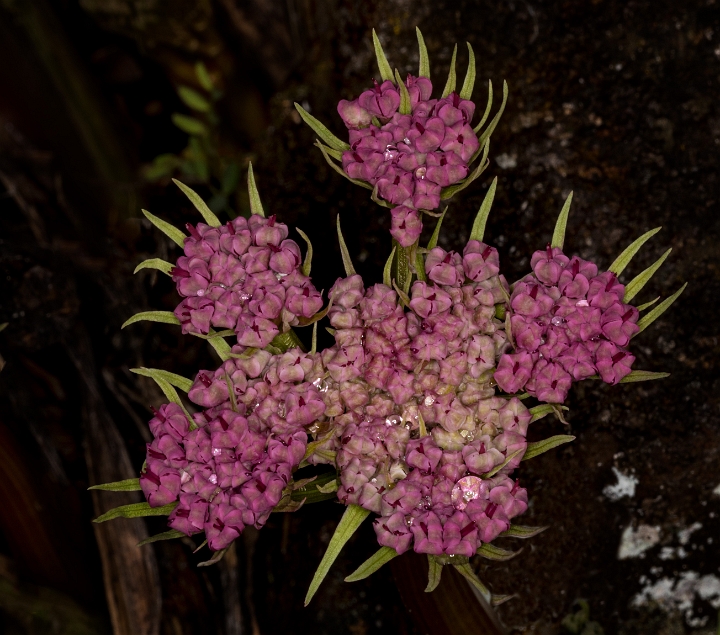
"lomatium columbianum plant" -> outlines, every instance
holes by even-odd
[[[453,565],[490,599],[468,560],[476,554],[500,561],[514,554],[491,544],[499,535],[527,539],[542,530],[513,522],[528,509],[528,494],[514,474],[521,462],[575,438],[564,434],[531,444],[525,440],[530,423],[553,412],[561,421],[571,383],[594,378],[613,384],[663,378],[666,374],[633,369],[632,339],[662,314],[684,289],[657,304],[630,305],[670,252],[626,285],[618,279],[634,254],[659,228],[634,241],[607,270],[563,250],[571,195],[562,210],[550,242],[532,254],[530,274],[510,285],[501,272],[498,251],[483,238],[496,186],[493,180],[461,253],[437,247],[444,202],[471,183],[488,167],[489,140],[507,101],[506,85],[500,110],[486,127],[493,101],[491,84],[486,110],[477,123],[471,97],[475,76],[473,49],[463,87],[456,91],[455,54],[443,93],[434,99],[426,49],[419,30],[420,71],[404,80],[390,66],[373,32],[381,80],[352,101],[340,101],[337,111],[348,129],[348,141],[339,139],[298,105],[298,112],[319,137],[317,145],[336,172],[372,191],[372,201],[390,210],[392,248],[381,283],[366,282],[355,271],[337,222],[344,270],[324,299],[310,280],[312,247],[308,236],[306,256],[274,214],[266,218],[250,166],[248,178],[252,215],[222,223],[194,191],[177,181],[206,222],[186,225],[187,234],[145,211],[145,216],[184,251],[174,264],[152,258],[137,268],[156,268],[171,276],[182,299],[174,312],[143,312],[125,323],[146,320],[178,324],[184,333],[207,339],[222,363],[189,379],[160,369],[134,369],[156,381],[168,399],[148,423],[153,437],[139,478],[95,487],[108,490],[142,490],[148,502],[115,508],[97,519],[167,514],[169,530],[145,542],[204,534],[215,563],[246,526],[263,527],[272,512],[293,512],[305,504],[333,497],[347,508],[307,593],[308,603],[346,540],[371,513],[380,550],[346,580],[362,580],[395,556],[411,549],[429,556],[429,591],[438,584],[442,565]],[[320,352],[316,349],[318,321],[326,319],[336,344]],[[422,225],[429,218],[438,218],[429,245],[419,247]],[[313,325],[312,348],[306,351],[294,330]],[[298,468],[317,465],[315,477],[296,478]],[[192,408],[178,395],[185,391]],[[508,596],[492,596],[495,605]]]

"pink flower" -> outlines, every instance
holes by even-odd
[[[432,281],[440,285],[453,286],[460,286],[464,280],[464,274],[460,255],[454,252],[447,252],[443,249],[439,247],[435,247],[426,255],[425,268],[428,278]]]
[[[360,106],[357,99],[352,101],[342,100],[338,103],[337,110],[347,128],[354,129],[363,128],[370,125],[372,117],[371,113],[361,106]]]
[[[392,548],[399,554],[404,553],[409,547],[413,539],[413,535],[406,522],[405,515],[399,511],[388,517],[381,517],[375,520],[374,527],[380,545]]]
[[[390,166],[385,171],[377,180],[377,186],[380,196],[384,199],[396,205],[400,205],[413,195],[415,185],[412,174],[402,169]]]
[[[601,274],[589,281],[589,288],[587,296],[587,300],[591,306],[604,310],[617,303],[621,303],[624,297],[625,287],[617,281],[617,276],[612,272],[608,271]]]
[[[552,248],[549,243],[545,250],[535,251],[531,258],[531,266],[538,279],[544,283],[550,285],[556,285],[565,267],[569,262],[569,258],[563,254],[562,250],[558,248]]]
[[[566,371],[571,374],[574,380],[579,381],[590,377],[596,373],[596,369],[593,360],[593,356],[584,342],[578,342],[571,345],[563,354],[558,357],[556,361],[561,364]]]
[[[402,205],[391,209],[392,220],[391,225],[391,234],[398,242],[403,247],[408,247],[417,241],[422,231],[422,224],[417,210]]]
[[[532,355],[526,351],[514,354],[506,354],[502,355],[499,361],[497,369],[494,374],[494,378],[500,388],[505,392],[510,394],[515,393],[525,386],[530,377],[534,365]]]
[[[614,385],[631,372],[631,367],[636,358],[630,353],[620,349],[614,344],[610,342],[602,342],[599,346],[596,353],[596,367],[603,381]]]
[[[629,305],[619,304],[614,304],[604,311],[601,318],[602,332],[605,336],[616,345],[624,347],[628,345],[630,340],[639,330],[637,323],[639,317],[639,313],[637,309]]]
[[[466,177],[468,173],[468,166],[458,155],[453,152],[435,152],[433,153],[428,153],[426,159],[426,171],[425,176],[427,180],[433,182],[442,187],[446,187],[460,181]]]
[[[470,161],[477,151],[479,147],[478,139],[470,125],[457,123],[455,126],[445,128],[445,134],[440,147],[444,152],[454,152],[466,163]]]
[[[375,115],[381,118],[390,118],[397,110],[400,104],[400,96],[398,91],[394,84],[390,81],[386,80],[380,86],[374,81],[374,88],[370,90],[363,92],[358,99],[358,104],[372,115]]]

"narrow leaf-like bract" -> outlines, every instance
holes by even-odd
[[[400,91],[401,100],[400,104],[399,109],[400,114],[407,115],[411,114],[412,111],[411,102],[408,90],[401,78],[399,71],[395,68],[395,78],[399,87]]]
[[[469,563],[458,565],[454,565],[457,570],[479,591],[486,601],[491,602],[491,594],[487,588],[479,579],[474,572]]]
[[[484,543],[477,550],[477,554],[487,559],[497,561],[506,561],[511,559],[520,553],[520,550],[514,552],[509,550],[503,549],[489,543]]]
[[[416,32],[419,50],[419,71],[418,76],[423,77],[430,78],[430,69],[428,52],[420,29],[416,26]]]
[[[215,337],[208,339],[208,341],[223,362],[228,360],[232,354],[232,350],[229,344],[221,337]]]
[[[653,236],[660,231],[663,227],[658,227],[647,232],[637,239],[626,248],[610,266],[608,270],[619,276],[642,246],[646,242]]]
[[[507,456],[505,460],[500,464],[496,466],[490,472],[481,475],[481,478],[486,479],[490,478],[496,474],[502,469],[518,455],[523,452],[523,448],[518,450]],[[528,447],[532,444],[528,444]]]
[[[150,537],[143,540],[137,544],[138,547],[142,546],[159,541],[174,539],[179,538],[186,536],[186,534],[174,529],[169,530]]]
[[[441,579],[443,565],[432,555],[428,553],[428,583],[425,589],[425,592],[431,592],[436,589]]]
[[[568,218],[573,196],[573,192],[571,191],[564,204],[556,223],[552,238],[551,245],[552,247],[561,249],[563,248]]]
[[[415,261],[415,272],[418,280],[425,282],[427,282],[427,276],[425,271],[423,255],[419,250],[416,250]]]
[[[456,63],[457,48],[457,44],[455,44],[450,64],[449,75],[445,86],[442,94],[442,98],[446,98],[455,90],[456,86],[456,71],[455,67]]]
[[[389,257],[384,267],[383,274],[383,283],[387,286],[392,288],[392,279],[391,277],[392,267],[397,246],[396,248],[395,244],[392,249]]]
[[[474,240],[483,241],[487,220],[490,212],[496,190],[497,182],[497,177],[495,177],[492,182],[486,194],[474,221],[470,236],[470,240]]]
[[[439,218],[427,246],[427,249],[430,250],[436,247],[438,242],[442,223],[445,215],[447,211],[447,206]]]
[[[96,523],[101,523],[112,519],[121,517],[126,518],[133,518],[149,516],[167,516],[173,511],[178,504],[178,500],[164,506],[158,507],[152,507],[146,502],[137,503],[120,506],[110,510],[92,521]]]
[[[488,85],[488,98],[485,110],[481,119],[477,125],[475,126],[474,131],[477,134],[480,130],[484,124],[488,117],[490,113],[493,101],[493,93],[492,82],[493,81],[489,80]]]
[[[631,383],[656,380],[663,379],[669,377],[671,373],[663,372],[658,372],[639,370],[634,370],[621,379],[618,383]]]
[[[571,435],[557,435],[541,441],[528,443],[526,452],[522,460],[528,460],[546,452],[560,445],[573,441],[575,437]]]
[[[298,228],[296,230],[300,236],[304,239],[307,244],[307,250],[305,258],[302,267],[302,273],[306,276],[310,276],[313,253],[313,248],[310,240],[304,232]]]
[[[352,261],[341,231],[340,222],[340,216],[338,213],[337,218],[337,231],[338,237],[344,268],[347,276],[357,275],[353,266]]]
[[[499,110],[488,126],[478,139],[480,144],[482,147],[483,142],[491,136],[495,129],[504,111],[507,102],[508,94],[508,86],[506,81],[503,81],[503,97],[500,109]]]
[[[470,100],[474,86],[476,75],[476,68],[474,52],[469,42],[467,42],[469,58],[468,68],[462,88],[459,95],[461,99]]]
[[[142,367],[130,369],[130,371],[136,374],[152,378],[159,377],[164,380],[187,393],[193,385],[193,381],[189,379],[168,371],[157,369],[151,369]]]
[[[641,318],[638,322],[639,332],[643,331],[662,315],[674,302],[683,292],[689,283],[685,283],[678,291],[671,296],[667,298],[646,315]]]
[[[195,90],[187,86],[182,85],[179,86],[177,91],[180,98],[187,106],[196,111],[205,113],[210,111],[211,106],[205,97]]]
[[[180,321],[176,318],[172,312],[166,311],[148,311],[146,312],[141,312],[134,315],[124,322],[120,329],[122,329],[131,324],[142,321],[148,321],[171,324],[179,325]]]
[[[248,188],[250,203],[251,213],[263,217],[265,216],[263,208],[255,180],[252,165],[253,164],[249,163],[248,172]]]
[[[535,527],[516,525],[511,524],[509,528],[498,536],[499,538],[506,537],[512,537],[522,539],[527,539],[533,537],[546,530],[549,526]]]
[[[532,416],[531,422],[533,422],[543,418],[549,414],[556,412],[553,406],[549,404],[542,404],[529,409],[529,411]]]
[[[666,251],[656,262],[633,279],[626,287],[623,301],[628,303],[638,294],[664,262],[673,249],[671,248]]]
[[[186,236],[183,232],[172,225],[143,209],[142,212],[145,217],[154,225],[169,237],[174,242],[183,249],[184,246],[184,240]]]
[[[487,138],[482,146],[482,158],[480,162],[471,174],[464,180],[458,183],[446,187],[441,190],[441,200],[446,200],[453,196],[457,192],[461,191],[467,187],[482,174],[489,165],[489,161],[487,158],[489,152],[490,142]]]
[[[175,178],[173,181],[183,192],[202,216],[207,224],[213,227],[219,227],[221,223],[215,214],[210,209],[200,196],[192,189]]]
[[[161,271],[166,274],[169,275],[174,266],[173,264],[159,258],[153,258],[140,262],[133,271],[134,274],[143,269],[155,269]]]
[[[96,485],[89,487],[88,490],[96,490],[117,492],[124,491],[139,491],[141,488],[139,484],[139,478],[132,478],[120,481]]]
[[[394,82],[394,79],[391,67],[389,64],[378,37],[374,29],[372,31],[373,43],[378,66],[382,80]]]
[[[311,115],[299,104],[295,102],[295,107],[301,117],[310,128],[329,146],[335,150],[343,151],[351,149],[349,145],[338,138],[332,133],[317,119]]]
[[[353,582],[365,579],[399,554],[392,548],[383,546],[374,554],[363,563],[351,574],[344,579],[345,582]]]
[[[638,311],[641,312],[645,310],[651,306],[655,304],[660,300],[660,295],[653,300],[643,304],[637,307]]]
[[[346,509],[329,543],[328,547],[312,580],[306,596],[304,604],[307,606],[316,592],[337,557],[344,546],[368,515],[371,512],[357,505],[351,504]]]
[[[312,337],[311,342],[311,354],[315,354],[317,351],[317,332],[318,322],[315,322],[313,325]]]

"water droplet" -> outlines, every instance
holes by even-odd
[[[279,417],[284,418],[286,415],[286,408],[284,403],[280,403],[278,407],[277,413]]]
[[[589,302],[587,300],[583,299],[582,299],[577,302],[576,301],[576,306],[583,307],[587,307],[589,306]]]
[[[308,431],[314,434],[318,432],[320,428],[320,426],[319,422],[317,422],[308,427]]]
[[[407,518],[406,522],[409,527],[413,525],[414,519],[413,517],[408,517],[410,518]]]
[[[429,395],[425,397],[424,404],[425,406],[429,407],[433,405],[435,401],[434,397],[430,395]]]
[[[482,492],[487,489],[487,485],[479,477],[473,476],[465,476],[458,481],[452,491],[451,498],[453,506],[460,511],[464,510],[469,501],[479,497]]]
[[[417,508],[423,510],[427,510],[431,509],[432,505],[432,499],[428,496],[423,496],[417,506]]]
[[[545,356],[541,353],[539,353],[539,359],[543,359],[544,357]]]
[[[252,296],[248,293],[243,291],[239,293],[239,299],[243,302],[244,302],[248,301],[251,297]]]
[[[409,138],[405,137],[403,140],[403,143],[407,144],[405,145],[410,145],[411,142],[410,142]]]
[[[196,296],[203,296],[205,292],[203,289],[199,289],[197,292]]]
[[[316,378],[312,383],[312,385],[316,387],[318,391],[322,393],[326,393],[328,391],[329,387],[328,383],[321,378]]]
[[[461,429],[460,434],[463,438],[467,438],[469,431],[467,430],[462,430]]]
[[[387,145],[384,153],[384,157],[385,161],[390,161],[394,160],[397,155],[397,147],[391,145]]]
[[[467,437],[467,441],[470,442],[474,440],[474,434],[471,432],[469,432]]]
[[[211,474],[211,475],[208,480],[213,484],[217,484],[218,479],[216,474]]]
[[[427,170],[425,166],[419,166],[415,171],[415,177],[419,180],[424,180]]]
[[[541,338],[540,341],[540,345],[544,345],[546,342],[546,340]]]
[[[389,415],[385,420],[386,425],[389,426],[400,425],[402,422],[402,417],[398,415]]]
[[[212,452],[213,456],[219,456],[222,452],[223,451],[219,448],[212,448]]]
[[[377,478],[373,477],[370,482],[373,483],[377,483]]]
[[[562,317],[556,316],[551,319],[551,321],[552,325],[557,326],[561,326],[565,321]]]

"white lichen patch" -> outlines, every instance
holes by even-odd
[[[617,557],[621,560],[640,557],[644,557],[644,552],[656,545],[660,540],[660,528],[647,525],[641,525],[634,529],[631,525],[625,528],[622,534]]]
[[[703,525],[698,522],[696,522],[684,529],[678,530],[678,538],[681,545],[687,545],[693,533],[701,529]]]
[[[668,613],[677,611],[682,612],[688,624],[695,627],[704,625],[705,619],[696,617],[693,612],[693,604],[696,599],[708,602],[715,609],[720,609],[720,579],[714,575],[710,574],[701,577],[697,572],[683,572],[678,579],[664,577],[652,583],[643,576],[640,580],[646,585],[632,600],[633,605],[639,607],[653,603],[659,606]]]
[[[617,484],[606,486],[603,490],[603,494],[612,501],[617,501],[624,497],[633,497],[635,494],[636,487],[639,482],[637,478],[631,475],[627,475],[620,472],[617,468],[613,467],[612,469],[617,479]]]

